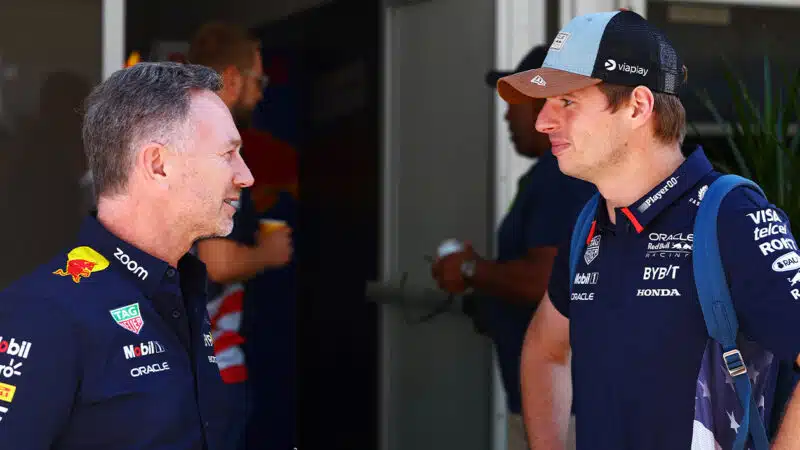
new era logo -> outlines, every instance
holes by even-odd
[[[542,76],[538,75],[531,79],[531,83],[538,84],[536,85],[542,86],[546,86],[546,82]]]

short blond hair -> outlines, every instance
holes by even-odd
[[[654,104],[653,108],[655,117],[654,128],[655,137],[664,144],[672,144],[677,143],[682,145],[686,134],[686,113],[683,105],[677,96],[662,93],[654,92]],[[616,112],[631,96],[635,87],[620,85],[601,83],[597,86],[607,98],[611,112]]]

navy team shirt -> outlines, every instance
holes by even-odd
[[[722,358],[721,346],[709,338],[695,288],[692,263],[694,218],[709,184],[721,174],[714,171],[702,150],[697,148],[673,174],[628,208],[615,209],[616,225],[611,224],[603,201],[576,271],[573,292],[569,292],[569,247],[558,253],[549,289],[552,302],[559,312],[570,319],[574,402],[578,448],[595,450],[730,449],[742,418],[742,410]],[[718,218],[719,248],[740,326],[740,346],[753,387],[753,394],[762,417],[769,422],[778,361],[792,361],[800,351],[800,328],[796,327],[800,311],[800,256],[785,213],[748,188],[736,188],[723,201]]]
[[[87,217],[74,246],[0,293],[0,448],[27,450],[219,450],[218,410],[224,391],[215,356],[205,304],[205,266],[190,254],[181,259],[177,269],[115,237],[93,217]]]
[[[501,262],[527,258],[529,249],[541,247],[558,247],[562,242],[570,240],[569,230],[583,206],[596,191],[594,186],[581,180],[569,177],[561,173],[555,156],[548,150],[519,180],[516,195],[498,230],[498,249],[497,260]],[[536,308],[534,304],[522,302],[516,304],[506,299],[494,298],[485,303],[488,329],[494,343],[509,411],[516,414],[521,414],[520,374],[520,357],[526,330]]]

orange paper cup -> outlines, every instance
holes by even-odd
[[[259,226],[262,233],[269,233],[288,226],[286,222],[281,220],[269,219],[261,219],[259,222]]]

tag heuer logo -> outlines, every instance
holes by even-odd
[[[143,326],[143,320],[140,313],[139,303],[135,303],[115,309],[109,311],[118,325],[138,335]]]
[[[598,256],[599,252],[599,248],[600,240],[601,236],[597,236],[593,237],[586,249],[584,256],[584,259],[587,265],[591,264],[592,261]]]

